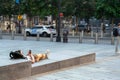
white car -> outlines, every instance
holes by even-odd
[[[35,25],[34,27],[30,28],[26,28],[25,31],[27,36],[33,35],[37,35],[39,32],[39,36],[40,35],[44,37],[50,36],[51,32],[53,35],[56,35],[56,28],[55,30],[54,26],[50,25]]]

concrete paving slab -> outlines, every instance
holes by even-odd
[[[21,49],[24,53],[24,55],[26,55],[28,50],[31,49],[33,53],[42,53],[46,51],[47,49],[51,49],[50,50],[49,60],[46,62],[56,61],[60,60],[67,59],[78,56],[83,55],[94,52],[92,51],[84,51],[86,48],[79,47],[82,45],[76,44],[67,43],[69,44],[60,43],[48,42],[33,41],[29,41],[13,40],[0,40],[0,56],[3,56],[1,57],[0,58],[0,59],[2,62],[0,65],[1,66],[12,64],[18,62],[25,61],[23,60],[10,60],[9,55],[10,51],[13,51]]]
[[[107,61],[97,62],[93,64],[80,66],[78,66],[65,69],[62,69],[58,71],[49,73],[41,74],[32,76],[28,78],[20,79],[21,80],[120,80],[120,75],[119,77],[120,72],[119,68],[120,64],[119,65],[120,60],[120,56],[115,57],[111,56],[113,57],[110,59],[105,60]]]
[[[25,61],[23,60],[10,60],[8,54],[9,56],[9,52],[13,50],[13,51],[16,50],[20,49],[23,50],[24,54],[26,55],[28,50],[30,49],[33,50],[33,53],[41,53],[45,51],[46,49],[50,49],[51,54],[49,55],[49,59],[51,60],[41,61],[41,63],[37,63],[32,65],[32,66],[36,66],[40,64],[45,64],[45,62],[52,62],[56,60],[61,60],[64,58],[68,58],[77,56],[90,53],[96,53],[96,59],[99,60],[100,62],[87,66],[84,66],[67,70],[62,70],[58,72],[42,75],[43,76],[39,75],[31,76],[30,78],[22,79],[20,80],[109,80],[107,79],[116,80],[120,80],[119,73],[120,75],[119,66],[119,60],[120,62],[119,56],[117,59],[115,55],[115,45],[97,44],[88,44],[70,43],[49,42],[37,41],[32,41],[14,40],[0,40],[0,58],[1,62],[0,66],[2,66],[16,63],[23,62]],[[111,59],[109,61],[105,60],[103,60],[107,58],[112,56],[116,58]],[[112,66],[115,65],[116,67]],[[101,61],[105,61],[103,62],[101,62]],[[115,68],[117,69],[114,69]]]

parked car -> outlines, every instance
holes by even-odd
[[[50,25],[36,25],[31,28],[26,28],[25,31],[27,36],[36,35],[37,35],[38,32],[40,36],[46,37],[50,36],[51,32],[53,35],[56,35],[56,28],[55,30],[54,26]]]

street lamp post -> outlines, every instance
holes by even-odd
[[[20,0],[15,0],[17,5],[18,5],[19,10],[18,11],[19,13],[18,18],[19,22],[18,29],[18,33],[21,33],[21,29],[20,22]]]
[[[61,0],[58,0],[58,19],[57,23],[58,21],[57,25],[58,23],[57,28],[57,33],[56,42],[61,42],[60,30],[61,24],[60,14],[61,6]]]
[[[20,20],[19,21],[19,26],[18,33],[22,33],[21,32]],[[19,15],[17,16],[20,16],[20,3],[18,4],[19,10]]]

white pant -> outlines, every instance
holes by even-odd
[[[115,51],[117,53],[115,54],[120,54],[119,49],[120,37],[119,35],[117,38]]]

